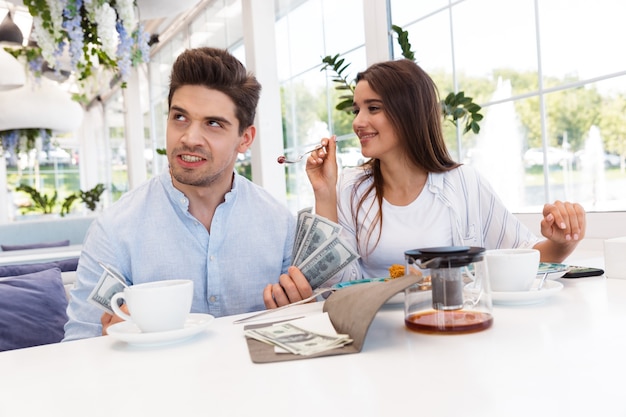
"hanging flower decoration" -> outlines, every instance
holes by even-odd
[[[41,75],[45,64],[56,71],[63,70],[62,56],[67,53],[70,59],[70,68],[66,69],[73,72],[79,82],[84,81],[93,75],[95,70],[101,67],[118,72],[122,82],[126,81],[132,67],[149,60],[149,37],[138,20],[134,0],[23,0],[33,18],[33,36],[37,46],[23,48],[31,51],[20,51],[26,57],[32,72],[36,75]]]
[[[7,152],[12,155],[17,155],[21,152],[36,148],[37,146],[37,139],[41,138],[41,148],[45,150],[49,149],[52,133],[51,129],[44,129],[35,128],[31,129],[19,129],[0,131],[0,150]]]

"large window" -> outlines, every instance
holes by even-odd
[[[365,55],[362,0],[347,0],[339,2],[332,0],[311,0],[305,1],[282,2],[276,25],[277,53],[282,102],[284,142],[286,155],[293,156],[309,150],[320,142],[321,138],[336,134],[341,141],[339,145],[339,160],[346,164],[352,164],[361,160],[358,142],[351,128],[351,115],[335,110],[340,94],[326,72],[321,72],[322,58],[329,55],[343,54],[351,67],[346,72],[356,76],[356,71],[365,66]],[[313,194],[302,164],[285,166],[288,205],[294,212],[301,208],[313,205]]]
[[[463,91],[484,107],[480,134],[447,137],[450,147],[460,161],[474,165],[487,177],[510,208],[516,211],[537,211],[543,203],[557,199],[573,200],[582,203],[588,211],[626,210],[626,173],[624,163],[626,153],[626,57],[613,48],[610,39],[620,39],[626,35],[626,29],[619,21],[626,13],[626,4],[617,0],[602,0],[594,2],[562,2],[550,0],[522,0],[511,2],[492,0],[439,1],[423,4],[409,0],[390,0],[392,23],[407,29],[418,63],[437,80],[441,95],[451,91]],[[400,50],[396,47],[394,57],[400,57]]]
[[[552,0],[522,0],[511,2],[496,0],[434,1],[388,0],[389,22],[407,31],[417,61],[436,81],[442,98],[450,92],[463,91],[484,108],[480,134],[466,134],[450,125],[445,126],[446,140],[452,154],[458,161],[476,166],[490,181],[509,208],[517,212],[538,212],[544,203],[559,199],[581,202],[588,211],[626,210],[626,114],[626,56],[613,48],[609,39],[620,39],[626,35],[626,29],[618,20],[626,14],[626,4],[617,0],[565,3]],[[287,154],[296,155],[309,149],[323,137],[333,134],[344,140],[339,144],[340,160],[358,161],[358,143],[351,132],[351,116],[333,110],[339,95],[330,79],[332,73],[320,72],[322,56],[340,54],[350,66],[347,74],[351,77],[366,67],[362,1],[281,1],[276,28],[283,111],[284,142]],[[294,210],[312,204],[312,193],[301,164],[285,167],[289,205]],[[393,34],[391,58],[402,58],[399,45]]]
[[[480,134],[464,133],[449,124],[445,125],[446,140],[453,157],[461,162],[476,166],[490,181],[509,208],[517,212],[537,212],[544,203],[558,199],[581,202],[588,211],[626,210],[626,167],[624,161],[626,153],[626,56],[615,51],[607,40],[624,37],[626,30],[616,19],[626,14],[626,5],[617,0],[599,0],[591,5],[578,2],[565,5],[553,0],[521,0],[513,2],[494,0],[435,1],[387,0],[388,16],[364,17],[364,0],[275,0],[276,17],[275,30],[277,63],[282,109],[283,140],[286,155],[294,156],[311,149],[323,137],[335,134],[340,138],[338,159],[341,167],[362,163],[359,144],[351,128],[352,115],[334,109],[342,92],[336,90],[331,71],[321,71],[323,57],[339,54],[349,66],[343,75],[350,79],[367,66],[365,33],[369,26],[380,23],[397,25],[407,31],[417,62],[435,79],[442,97],[451,92],[462,91],[483,107]],[[245,63],[241,0],[217,0],[210,2],[158,45],[150,63],[150,97],[152,146],[164,149],[168,78],[173,59],[187,47],[212,46],[228,48]],[[314,203],[311,189],[302,164],[284,166],[288,205],[293,212]],[[394,34],[390,30],[391,59],[401,58],[401,51]],[[251,179],[249,155],[242,155],[238,170]],[[163,156],[154,156],[153,173],[158,172],[166,162]]]

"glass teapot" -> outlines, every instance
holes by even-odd
[[[452,246],[410,250],[405,252],[405,275],[411,274],[421,276],[420,281],[405,290],[405,325],[411,330],[429,333],[459,333],[476,332],[489,328],[493,323],[491,294],[486,263],[484,257],[485,249],[480,247]]]

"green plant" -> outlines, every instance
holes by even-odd
[[[105,189],[105,185],[99,182],[96,186],[89,190],[85,191],[80,191],[78,196],[81,200],[91,211],[95,211],[97,204],[99,201],[101,196]]]
[[[21,184],[16,187],[16,191],[21,191],[27,193],[30,197],[33,203],[31,206],[25,208],[25,211],[38,211],[47,214],[53,213],[56,206],[58,197],[56,189],[52,195],[40,193],[37,189],[25,184]],[[72,205],[79,199],[92,211],[94,211],[102,193],[105,189],[104,184],[100,183],[91,189],[86,191],[80,191],[69,195],[63,200],[59,214],[63,217],[70,212]]]
[[[16,187],[16,191],[21,191],[27,193],[30,197],[33,203],[33,205],[27,208],[26,207],[26,211],[40,211],[45,214],[49,214],[53,212],[57,202],[57,193],[55,190],[51,197],[47,194],[42,194],[34,188],[25,184],[21,184]]]
[[[80,197],[76,194],[71,194],[71,195],[65,198],[62,204],[60,214],[63,217],[70,212],[72,204]]]
[[[480,130],[479,122],[484,118],[480,112],[481,108],[478,104],[474,103],[472,97],[465,96],[465,92],[461,91],[457,93],[451,92],[441,102],[442,113],[445,119],[448,120],[456,126],[460,123],[464,123],[463,134],[471,131],[477,134]],[[335,107],[338,111],[351,111],[352,109],[355,84],[354,80],[348,80],[347,75],[344,73],[350,64],[344,62],[346,61],[339,54],[332,56],[329,55],[321,59],[323,64],[321,71],[331,69],[334,73],[331,80],[336,84],[335,89],[339,91],[346,92],[339,97],[340,101]],[[415,61],[415,57],[408,38],[408,32],[396,25],[392,25],[392,29],[397,35],[397,40],[401,48],[403,57]]]

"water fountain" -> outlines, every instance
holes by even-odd
[[[512,100],[504,102],[487,108],[485,118],[481,125],[481,130],[471,156],[471,165],[485,176],[508,208],[513,210],[525,204],[523,197],[524,192],[523,176],[524,172],[522,153],[523,136]],[[504,81],[500,77],[498,84],[491,101],[496,102],[504,101],[511,97],[512,87],[509,79]]]
[[[586,202],[589,201],[592,206],[596,207],[601,203],[606,202],[606,188],[604,147],[601,136],[600,129],[595,125],[590,128],[588,135],[585,140],[585,144],[583,150],[579,155],[579,159],[583,180],[581,189],[582,193],[580,201]]]

